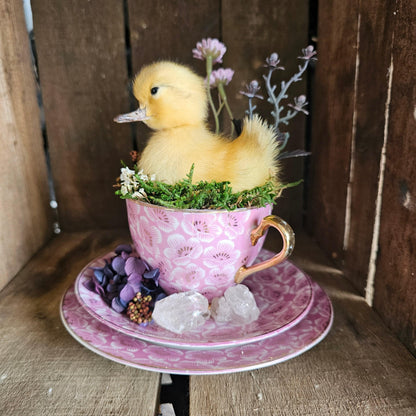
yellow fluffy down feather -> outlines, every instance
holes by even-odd
[[[250,189],[264,184],[270,180],[277,182],[278,169],[277,158],[278,151],[274,130],[257,116],[244,119],[242,134],[234,140],[209,131],[206,124],[208,103],[204,80],[188,68],[172,62],[162,61],[144,67],[136,77],[133,86],[133,92],[140,105],[135,112],[119,116],[114,120],[119,122],[142,121],[154,130],[138,162],[138,166],[147,175],[155,174],[157,180],[172,184],[186,177],[194,163],[194,183],[201,180],[229,181],[234,192]]]

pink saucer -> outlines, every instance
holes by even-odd
[[[149,343],[124,334],[110,328],[97,320],[80,305],[75,295],[73,285],[65,294],[61,303],[61,320],[70,334],[85,347],[102,356],[119,363],[148,371],[165,372],[173,374],[213,374],[230,373],[256,369],[276,364],[288,360],[301,354],[319,343],[329,332],[333,318],[333,312],[331,302],[325,293],[317,284],[313,283],[314,301],[311,309],[307,316],[294,327],[281,334],[256,342],[240,346],[236,346],[220,349],[197,350],[193,349],[178,349]]]
[[[251,324],[243,326],[228,324],[218,324],[211,318],[200,328],[180,334],[173,333],[157,325],[153,322],[147,326],[141,326],[130,321],[126,315],[117,313],[106,304],[99,295],[87,289],[84,284],[91,276],[93,272],[92,267],[100,267],[104,265],[104,260],[112,257],[114,253],[109,254],[94,260],[83,269],[77,278],[75,284],[75,293],[79,302],[91,316],[109,327],[129,336],[153,343],[177,348],[196,349],[204,349],[221,348],[246,344],[255,342],[275,336],[289,329],[298,323],[308,314],[313,302],[313,291],[310,279],[304,272],[288,261],[248,277],[243,283],[249,287],[261,312],[260,318]],[[257,261],[261,261],[272,256],[271,252],[263,249],[259,255]]]

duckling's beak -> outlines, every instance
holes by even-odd
[[[119,115],[113,119],[115,122],[119,123],[123,123],[139,121],[144,121],[150,119],[148,118],[151,118],[146,115],[146,108],[140,109],[142,108],[138,108],[138,109],[132,112],[124,114]]]

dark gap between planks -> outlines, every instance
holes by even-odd
[[[305,124],[305,150],[310,153],[311,150],[311,135],[313,112],[313,105],[314,89],[313,91],[315,68],[316,63],[311,63],[306,74],[306,93],[309,103],[308,107],[309,115],[306,119]],[[318,0],[309,0],[309,10],[308,45],[311,43],[318,52],[318,59],[319,61],[318,40]],[[302,221],[304,227],[306,221],[307,205],[309,194],[309,189],[310,181],[309,177],[310,167],[310,160],[311,156],[306,156],[304,159],[304,175],[303,198],[303,216]]]
[[[124,27],[125,29],[125,52],[127,71],[129,82],[128,88],[129,96],[129,111],[133,111],[137,108],[137,104],[132,92],[132,88],[133,76],[134,76],[132,64],[131,41],[131,36],[129,22],[129,17],[128,0],[123,0]],[[132,150],[138,151],[136,128],[136,123],[129,123],[130,125],[132,145]]]
[[[162,385],[160,395],[160,403],[171,403],[173,406],[175,412],[175,416],[189,416],[189,376],[181,375],[171,375],[172,380],[172,384],[168,385]]]
[[[53,229],[55,234],[59,234],[60,232],[58,205],[56,198],[55,187],[51,169],[49,149],[48,137],[44,113],[42,91],[40,83],[38,62],[36,46],[36,40],[32,22],[27,22],[29,46],[32,62],[32,68],[34,76],[37,95],[37,101],[39,108],[40,124],[43,141],[43,146],[45,157],[47,171],[49,192],[50,206],[53,213]],[[29,19],[28,15],[25,12],[25,20]],[[27,6],[30,8],[30,1]],[[32,29],[28,28],[32,27]]]

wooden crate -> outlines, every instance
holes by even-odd
[[[0,250],[3,260],[0,266],[0,289],[18,275],[3,291],[0,306],[6,324],[15,323],[20,309],[14,308],[12,317],[7,306],[16,296],[23,304],[25,321],[17,321],[10,340],[17,342],[26,331],[27,319],[37,319],[28,338],[38,356],[16,353],[13,362],[25,371],[19,380],[26,397],[18,414],[30,414],[30,404],[38,415],[44,409],[66,411],[71,408],[30,401],[32,385],[23,380],[36,378],[50,345],[39,341],[48,333],[56,355],[45,373],[53,380],[55,365],[62,373],[59,395],[63,396],[72,376],[61,365],[59,347],[91,370],[97,365],[96,383],[106,383],[107,372],[120,370],[115,363],[111,365],[69,347],[69,337],[63,337],[57,320],[47,319],[62,292],[82,263],[126,237],[127,223],[124,204],[115,196],[112,187],[119,172],[120,160],[128,160],[131,149],[143,147],[149,130],[144,126],[116,125],[113,116],[130,110],[134,102],[129,91],[132,77],[143,64],[160,59],[173,59],[191,65],[203,75],[203,63],[192,58],[191,48],[203,37],[220,37],[229,48],[223,63],[237,72],[228,94],[236,114],[243,116],[245,104],[238,92],[245,83],[260,76],[264,57],[277,50],[289,75],[296,69],[296,58],[312,38],[316,1],[287,0],[243,3],[234,0],[198,1],[90,0],[32,1],[36,54],[40,91],[37,86],[21,2],[0,1],[1,30],[0,35]],[[292,148],[311,148],[311,158],[293,160],[284,165],[288,180],[305,177],[304,185],[284,193],[276,212],[290,222],[300,236],[306,230],[331,261],[324,260],[312,240],[305,236],[296,261],[325,285],[339,310],[335,339],[313,357],[322,364],[326,354],[331,359],[326,370],[346,379],[336,390],[339,407],[320,411],[329,394],[331,376],[325,378],[326,393],[318,397],[315,390],[305,395],[309,403],[288,404],[283,397],[297,387],[308,389],[307,378],[314,370],[307,359],[288,366],[237,376],[191,378],[191,414],[244,414],[248,407],[273,415],[273,402],[283,406],[282,414],[327,414],[340,409],[346,412],[360,402],[368,414],[411,414],[416,408],[411,390],[415,364],[388,332],[389,327],[411,353],[416,355],[416,173],[414,132],[416,128],[416,0],[319,1],[317,36],[319,62],[296,87],[295,94],[310,91],[310,120],[299,118],[291,123]],[[348,383],[361,375],[353,366],[355,358],[371,383],[379,373],[394,375],[379,392],[373,388],[366,399],[358,390],[349,396]],[[159,376],[140,373],[147,392],[142,415],[156,408]],[[255,390],[280,376],[287,377],[287,384],[260,403]],[[90,386],[87,373],[72,365],[78,383],[92,395],[104,392]],[[211,391],[211,399],[224,391],[233,399],[222,405],[201,397],[201,391]],[[115,389],[105,404],[118,411],[124,408]],[[330,262],[354,285],[356,293],[340,281]],[[134,372],[121,372],[125,390],[135,378]],[[49,206],[51,180],[56,194],[57,211]],[[57,238],[52,237],[56,220],[63,234]],[[341,359],[336,347],[341,341],[346,349]],[[252,396],[235,392],[246,384]],[[14,350],[11,341],[3,337],[8,353]],[[304,376],[301,383],[292,378],[295,371]],[[39,296],[37,300],[25,292],[25,286]],[[358,346],[363,350],[358,358],[352,351]],[[101,407],[87,414],[104,414]],[[341,360],[348,360],[343,374]],[[37,386],[33,398],[43,391]],[[388,327],[377,320],[374,310]],[[84,414],[77,406],[73,414]]]
[[[416,145],[413,132],[416,126],[416,89],[414,85],[416,52],[413,44],[416,35],[414,2],[388,1],[381,3],[377,1],[353,2],[332,1],[320,3],[319,40],[320,60],[316,76],[314,104],[312,130],[312,155],[307,220],[308,228],[325,250],[345,272],[358,290],[383,318],[414,354],[416,350],[416,278],[414,272],[416,264],[415,245],[416,207],[415,157]]]

